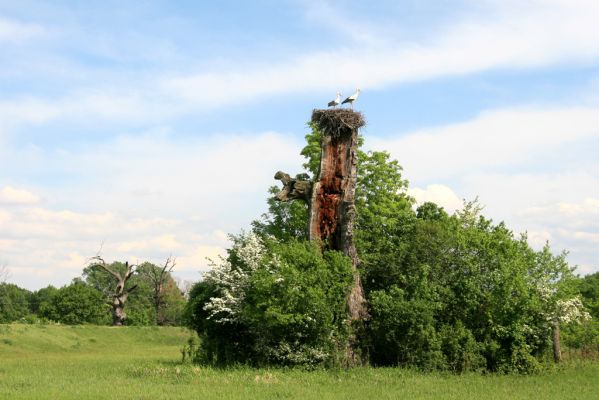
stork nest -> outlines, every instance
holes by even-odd
[[[322,131],[326,135],[334,137],[338,137],[347,135],[351,135],[353,131],[363,127],[366,123],[362,113],[345,108],[339,108],[335,109],[314,109],[312,115],[311,121],[317,125]]]

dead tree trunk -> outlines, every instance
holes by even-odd
[[[352,325],[363,321],[368,317],[364,295],[358,271],[359,260],[353,240],[356,211],[354,202],[357,176],[358,129],[365,124],[363,117],[360,113],[347,109],[313,110],[312,119],[322,134],[320,172],[314,183],[293,179],[289,175],[279,171],[274,177],[283,181],[284,187],[274,198],[283,201],[303,199],[309,203],[309,239],[318,242],[325,248],[341,251],[352,260],[353,285],[347,299],[347,309]],[[352,334],[347,349],[347,364],[354,365],[362,363],[356,351],[356,337]]]
[[[113,321],[113,326],[121,326],[125,323],[127,316],[124,310],[125,305],[130,293],[134,291],[137,287],[137,284],[127,289],[125,287],[127,282],[135,272],[136,266],[127,262],[125,264],[125,270],[123,274],[108,267],[105,261],[99,256],[92,258],[97,262],[91,266],[94,267],[98,267],[113,276],[117,280],[117,285],[111,296],[112,300],[108,303],[112,307]]]

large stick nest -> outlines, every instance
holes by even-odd
[[[312,115],[312,122],[316,124],[322,131],[326,135],[334,137],[349,135],[354,131],[365,125],[365,120],[362,113],[345,108],[339,108],[335,109],[314,109]]]

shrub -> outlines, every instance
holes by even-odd
[[[347,326],[345,306],[345,299],[352,281],[350,260],[337,252],[322,252],[316,245],[306,242],[292,242],[284,244],[275,241],[263,240],[253,234],[237,236],[227,258],[214,265],[203,281],[195,285],[191,292],[186,314],[188,325],[197,331],[201,340],[201,352],[204,362],[219,364],[248,363],[255,365],[292,365],[314,366],[334,363],[337,358],[337,352],[344,349]]]

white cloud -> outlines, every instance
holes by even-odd
[[[552,152],[560,152],[564,145],[587,139],[599,138],[599,107],[573,107],[571,108],[519,108],[488,111],[469,121],[426,129],[402,135],[396,139],[371,138],[369,146],[386,149],[390,151],[399,159],[413,181],[427,180],[472,172],[485,168],[505,167],[529,162],[534,155]]]
[[[276,133],[268,132],[252,136],[216,136],[195,140],[179,141],[165,134],[136,137],[121,137],[103,145],[65,156],[55,152],[40,150],[26,161],[42,167],[50,173],[55,170],[69,177],[65,183],[56,181],[42,192],[46,201],[43,206],[32,204],[0,209],[0,251],[15,272],[15,279],[24,279],[30,271],[45,271],[43,276],[29,275],[25,285],[33,288],[50,283],[60,286],[80,273],[87,259],[101,250],[107,260],[151,261],[159,263],[172,254],[177,260],[176,275],[188,279],[199,279],[198,272],[208,268],[206,257],[215,258],[228,244],[227,232],[236,233],[264,212],[268,186],[278,183],[272,178],[277,169],[298,172],[301,164],[299,141]],[[21,154],[16,150],[6,162],[21,163]]]
[[[44,34],[44,29],[40,25],[20,22],[3,18],[0,18],[0,43],[4,42],[7,43],[19,43]]]
[[[339,88],[354,88],[357,82],[364,88],[377,88],[403,82],[470,73],[499,68],[528,68],[564,62],[573,63],[593,62],[599,60],[599,43],[596,39],[596,22],[599,18],[599,3],[593,1],[565,2],[558,1],[521,3],[523,2],[489,2],[481,13],[473,13],[441,31],[433,31],[429,40],[424,42],[375,45],[371,44],[329,52],[323,51],[301,55],[286,62],[272,63],[220,72],[205,72],[165,80],[162,86],[165,92],[205,107],[247,101],[256,97],[306,91],[333,91]],[[361,36],[369,36],[363,32]]]
[[[87,87],[69,91],[59,98],[27,98],[4,102],[0,108],[0,122],[37,124],[56,119],[83,121],[91,119],[125,121],[161,121],[182,114],[205,112],[228,105],[246,103],[256,99],[293,93],[333,92],[339,89],[353,91],[357,84],[364,89],[377,89],[400,83],[473,73],[494,69],[519,69],[566,63],[591,63],[599,60],[599,41],[595,40],[599,9],[598,2],[533,1],[529,2],[502,1],[482,3],[470,11],[464,11],[453,23],[431,30],[430,37],[416,41],[394,39],[394,31],[380,32],[382,28],[342,18],[331,25],[333,29],[343,29],[347,26],[357,27],[356,44],[330,50],[325,49],[292,56],[282,55],[278,60],[232,59],[229,67],[222,66],[217,70],[204,69],[188,74],[172,71],[152,76],[148,74],[130,82],[121,82],[118,77],[98,76],[99,86],[91,79]],[[311,4],[321,12],[324,6]],[[381,36],[391,39],[381,41]]]
[[[575,229],[581,226],[587,226],[592,225],[599,230],[599,199],[587,198],[578,203],[564,202],[559,202],[548,205],[525,208],[519,213],[523,218],[531,220],[542,220],[545,224],[557,226],[567,226]]]
[[[439,184],[431,184],[424,189],[413,187],[408,190],[409,195],[415,198],[418,204],[421,204],[425,202],[432,202],[444,208],[450,214],[462,208],[463,204],[462,200],[458,197],[452,189],[445,185]]]
[[[40,202],[40,197],[26,190],[22,189],[18,189],[11,186],[6,186],[0,189],[0,204],[15,204],[19,205],[26,204],[34,204]],[[1,214],[0,216],[0,222],[2,219]]]

